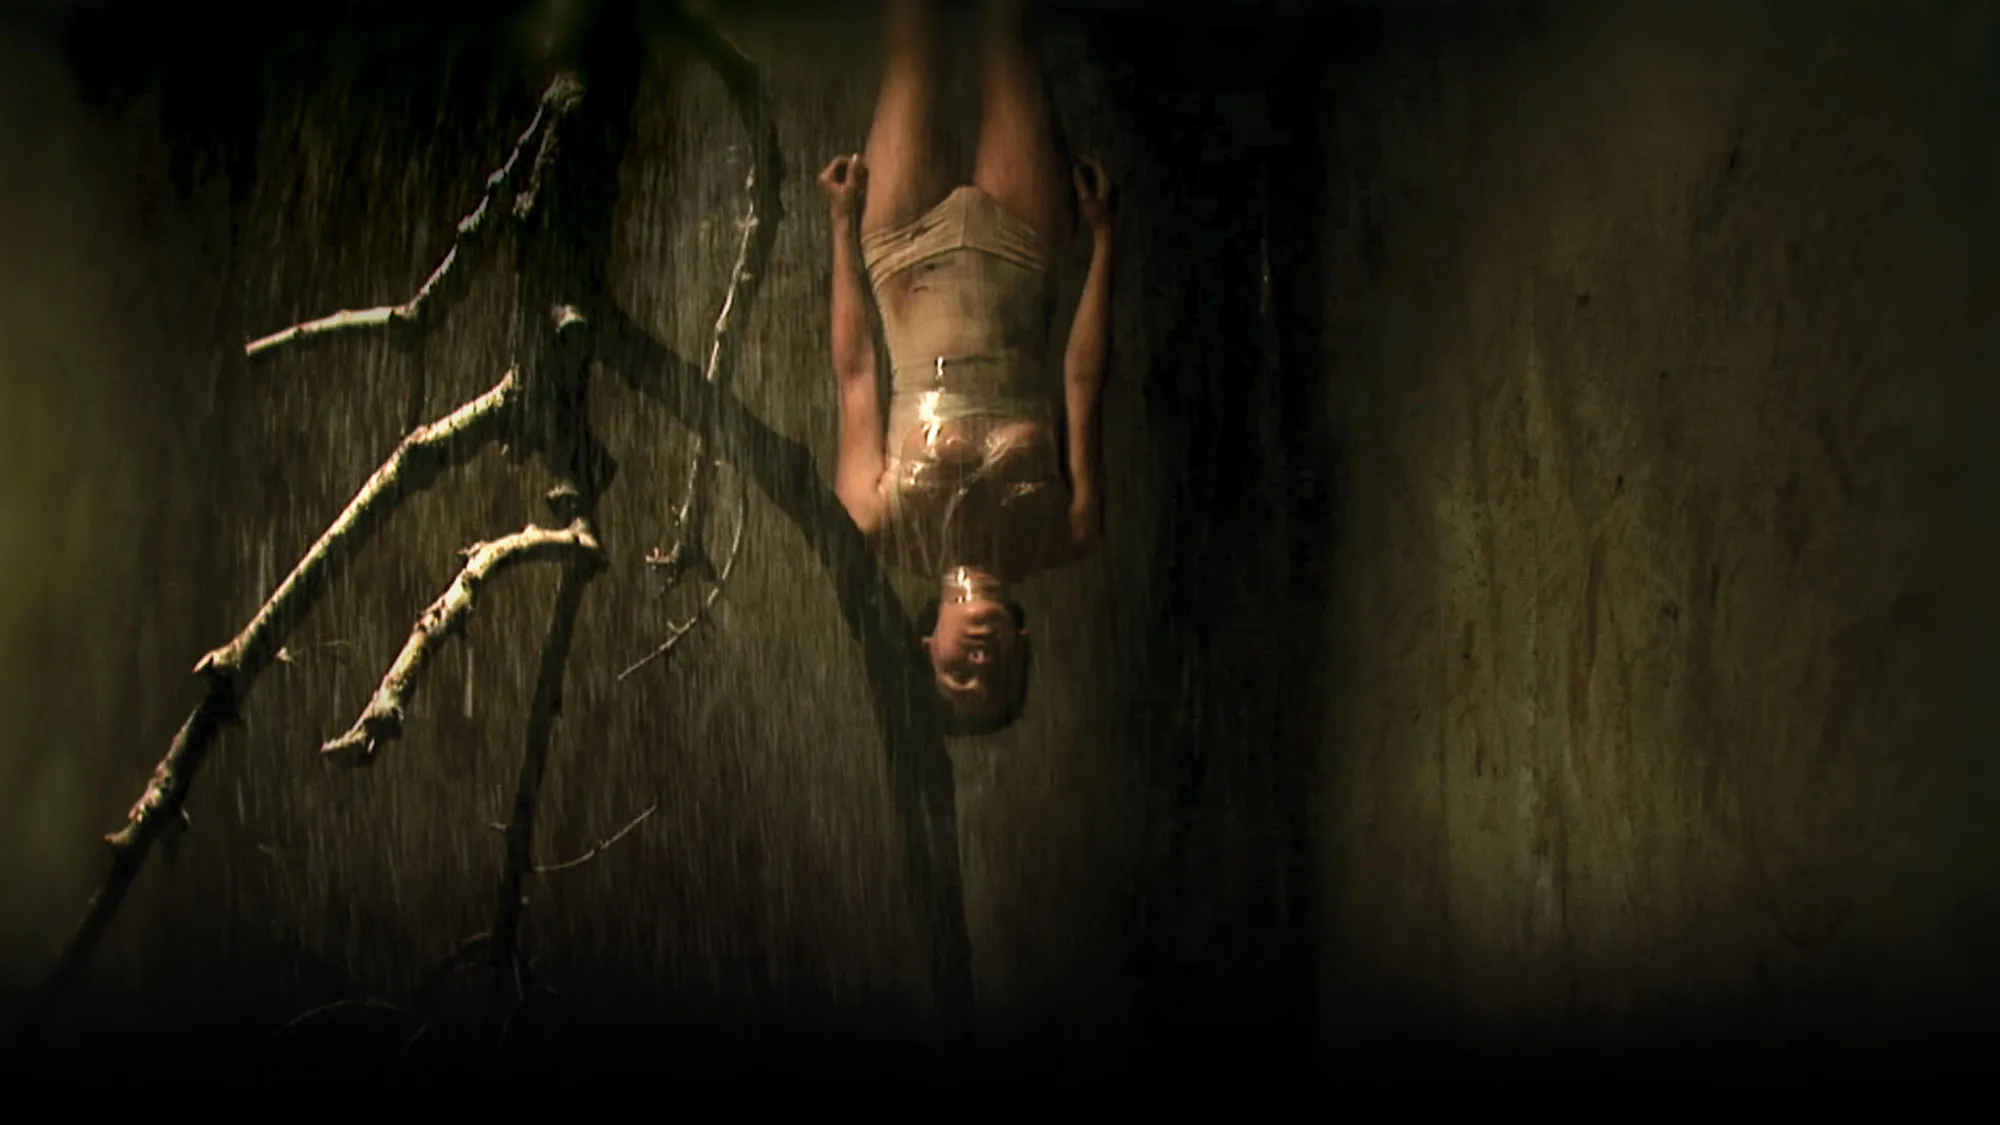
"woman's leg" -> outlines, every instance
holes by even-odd
[[[1010,213],[1031,225],[1041,235],[1051,260],[1067,244],[1072,230],[1071,180],[1068,162],[1062,151],[1040,70],[1026,42],[1023,0],[987,0],[983,31],[986,43],[982,99],[982,117],[974,170],[974,184],[999,202]]]
[[[933,0],[888,0],[886,18],[886,52],[882,80],[864,154],[868,170],[868,185],[860,227],[863,234],[905,225],[936,204],[946,192],[932,137],[938,57],[938,25]]]

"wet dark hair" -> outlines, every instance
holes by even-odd
[[[997,733],[1012,725],[1024,711],[1028,693],[1034,646],[1030,643],[1022,648],[1014,698],[996,714],[987,718],[971,718],[962,716],[950,708],[946,708],[946,734],[955,737],[974,737]],[[939,599],[931,598],[920,609],[916,623],[918,635],[927,638],[933,636],[937,627],[941,604]],[[1017,631],[1027,627],[1027,613],[1019,603],[1004,602],[1013,617]]]

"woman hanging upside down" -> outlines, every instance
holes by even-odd
[[[1028,688],[1029,634],[1010,588],[1030,575],[1078,559],[1092,548],[1104,524],[1099,408],[1108,352],[1112,241],[1108,177],[1088,157],[1071,166],[1060,154],[1039,71],[1025,43],[1021,0],[989,0],[981,118],[972,183],[950,187],[929,142],[938,65],[936,13],[930,0],[889,0],[886,65],[864,155],[836,157],[820,176],[833,220],[832,354],[839,392],[838,496],[855,523],[887,562],[938,580],[938,594],[918,622],[955,734],[1000,730],[1019,716]],[[1047,358],[1054,297],[1048,270],[1073,238],[1078,214],[1092,235],[1092,259],[1067,339],[1059,397]],[[885,426],[877,364],[886,357],[890,392]],[[887,357],[877,356],[871,313],[879,315]]]

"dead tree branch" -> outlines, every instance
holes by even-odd
[[[490,247],[497,225],[491,218],[529,145],[545,140],[576,103],[578,94],[572,83],[560,80],[547,87],[535,114],[502,165],[487,178],[479,202],[460,220],[450,249],[408,302],[363,310],[344,310],[281,330],[245,345],[246,358],[254,363],[294,345],[303,346],[360,330],[387,329],[398,346],[410,346],[441,322],[467,291],[476,261]],[[533,179],[516,195],[515,218],[533,205]]]
[[[31,1006],[23,1038],[32,1043],[101,939],[155,841],[171,843],[199,768],[223,726],[233,724],[256,678],[283,654],[287,637],[401,501],[497,440],[515,462],[539,456],[557,480],[547,499],[561,531],[537,527],[472,549],[459,577],[425,613],[353,729],[325,748],[370,750],[400,731],[404,710],[433,649],[464,626],[483,583],[519,562],[555,557],[563,564],[530,712],[490,929],[461,943],[418,984],[419,1012],[434,1012],[437,992],[455,969],[484,957],[492,968],[488,1010],[511,980],[516,1007],[530,992],[520,938],[524,882],[535,873],[579,865],[636,827],[638,820],[575,861],[542,869],[533,862],[534,826],[582,597],[607,562],[593,517],[618,465],[588,428],[588,384],[592,361],[612,345],[635,373],[647,363],[631,343],[640,336],[611,300],[607,264],[622,155],[646,57],[632,5],[607,2],[585,12],[532,121],[459,228],[452,248],[411,299],[398,307],[335,313],[250,343],[245,354],[253,362],[290,347],[379,326],[400,344],[416,344],[465,293],[470,266],[492,241],[494,212],[531,144],[536,152],[510,211],[516,235],[514,368],[493,388],[437,421],[414,428],[304,556],[236,638],[204,656],[195,669],[207,687],[120,830],[109,836],[111,869]],[[752,202],[696,401],[718,408],[713,417],[683,419],[703,442],[730,429],[720,424],[737,344],[783,214],[778,192],[782,171],[767,96],[749,60],[704,22],[679,10],[671,18],[727,83],[757,147],[749,182]],[[681,543],[699,551],[709,460],[699,448],[682,503]],[[663,386],[663,369],[626,377]],[[348,1006],[393,1007],[372,999]]]
[[[538,452],[557,480],[547,499],[556,517],[592,534],[598,502],[616,471],[616,462],[589,429],[588,388],[597,342],[599,310],[609,305],[608,260],[619,175],[645,61],[644,40],[621,5],[604,5],[588,13],[563,71],[576,98],[565,129],[545,131],[531,176],[522,245],[516,261],[516,324],[548,328],[515,341],[528,376],[526,393],[538,407],[512,438],[524,451]],[[491,970],[486,991],[487,1016],[504,1009],[503,1030],[529,994],[529,959],[522,954],[523,885],[532,873],[535,823],[582,599],[603,565],[603,553],[571,553],[564,561],[531,703],[491,923],[478,947]]]
[[[379,526],[407,497],[430,487],[444,470],[461,466],[500,436],[519,402],[516,375],[511,371],[492,388],[440,420],[408,434],[264,604],[247,628],[227,645],[206,655],[196,666],[196,672],[213,680],[220,676],[244,682],[262,672],[290,632],[309,611],[351,557],[370,541]]]
[[[506,439],[518,455],[539,451],[559,478],[549,503],[580,534],[589,534],[591,517],[616,465],[589,432],[585,404],[589,365],[602,346],[602,333],[624,321],[609,301],[604,266],[616,168],[635,91],[640,57],[599,26],[594,59],[566,78],[580,142],[566,147],[562,128],[544,128],[527,185],[515,201],[524,221],[539,199],[551,200],[536,223],[526,225],[517,268],[517,323],[551,323],[553,331],[535,340],[517,341],[526,402]],[[543,650],[517,782],[512,816],[504,826],[504,866],[489,929],[464,940],[418,984],[418,1010],[435,1012],[439,991],[456,970],[483,959],[489,967],[487,1011],[506,1010],[502,1033],[531,992],[532,960],[521,949],[520,931],[528,877],[580,866],[623,838],[653,813],[652,808],[581,856],[555,865],[534,864],[534,828],[579,607],[587,585],[602,564],[602,551],[568,553]],[[778,192],[782,171],[767,98],[748,60],[710,27],[683,14],[675,21],[725,77],[758,147],[749,182],[752,199],[702,382],[715,388],[728,386],[738,340],[783,215]],[[362,718],[341,741],[343,748],[370,746],[399,725],[405,698],[429,651],[468,615],[482,572],[456,584],[424,617]],[[700,551],[711,480],[708,457],[697,444],[678,515],[678,548]],[[744,521],[739,520],[728,557],[702,607],[711,607],[740,550]],[[412,1044],[431,1026],[426,1021],[410,1039]]]
[[[419,982],[414,994],[416,1009],[421,1013],[431,1013],[437,1010],[443,986],[456,971],[470,964],[485,954],[491,943],[490,934],[482,932],[461,940],[448,955],[430,969]]]
[[[933,936],[931,979],[949,1034],[961,1034],[969,1025],[973,1008],[970,956],[957,837],[955,783],[930,670],[897,593],[845,509],[819,476],[810,449],[775,431],[733,397],[709,385],[694,364],[675,353],[628,316],[621,314],[609,328],[602,351],[607,367],[635,391],[662,404],[686,425],[699,427],[717,455],[746,475],[806,538],[831,581],[848,632],[859,644],[903,836],[910,879]]]
[[[310,613],[327,587],[405,498],[430,486],[444,470],[462,465],[500,434],[516,398],[512,372],[490,390],[440,420],[410,433],[285,579],[240,634],[228,644],[205,655],[194,668],[205,684],[204,694],[177,733],[138,800],[130,808],[125,826],[105,837],[112,851],[110,868],[29,1009],[24,1032],[32,1038],[63,999],[110,924],[155,843],[186,826],[184,807],[198,771],[222,728],[237,723],[239,710],[259,675],[274,662],[291,630]]]
[[[740,549],[748,517],[747,495],[739,495],[738,519],[720,569],[695,612],[687,621],[671,626],[667,638],[651,652],[621,671],[615,679],[622,681],[651,663],[666,656],[707,617],[725,588],[740,554]],[[738,489],[741,494],[745,486],[739,473]]]
[[[345,999],[321,1005],[298,1015],[280,1027],[274,1034],[283,1035],[295,1032],[306,1025],[341,1011],[364,1011],[381,1012],[400,1016],[408,1020],[418,1020],[415,1014],[395,1004],[372,997]]]
[[[762,282],[779,227],[785,216],[781,194],[785,168],[767,88],[752,60],[711,25],[684,15],[677,21],[697,55],[709,64],[723,81],[751,143],[752,159],[745,183],[748,201],[738,227],[741,237],[722,304],[713,328],[702,380],[710,386],[726,392],[731,385],[744,324]],[[719,568],[711,561],[705,543],[716,461],[707,448],[704,427],[696,427],[681,499],[672,512],[676,536],[670,547],[652,552],[646,562],[671,585],[691,570],[713,583],[689,621],[670,627],[668,638],[655,650],[620,673],[620,681],[668,653],[712,608],[733,567],[741,546],[748,487],[738,474],[734,491],[740,521]]]
[[[462,552],[467,562],[446,592],[430,605],[412,629],[411,635],[357,722],[345,734],[324,744],[323,754],[358,753],[363,761],[371,760],[382,743],[401,737],[407,706],[430,658],[443,643],[461,632],[474,611],[478,594],[488,581],[516,565],[566,558],[577,553],[602,558],[602,550],[582,521],[561,530],[532,526],[496,541],[476,544]]]
[[[524,882],[534,870],[533,843],[539,796],[545,776],[554,723],[562,710],[562,686],[583,594],[594,571],[574,563],[566,566],[543,649],[516,788],[514,812],[504,836],[505,869],[498,888],[487,950],[495,971],[489,979],[489,1004],[501,999],[500,987],[512,983],[511,1005],[521,1003],[527,998],[529,968],[521,955],[520,924],[527,901],[523,893]]]
[[[553,864],[537,865],[532,872],[537,875],[544,875],[573,869],[579,867],[600,855],[635,830],[657,810],[657,802],[648,807],[630,822],[613,834],[599,841],[584,852],[572,859]]]
[[[755,65],[740,49],[709,24],[685,18],[680,23],[697,55],[709,63],[724,83],[752,145],[752,161],[744,182],[749,201],[739,225],[740,241],[724,298],[712,331],[703,377],[704,382],[724,393],[731,388],[739,344],[749,308],[761,286],[778,229],[785,216],[781,193],[785,168],[768,93]],[[697,429],[682,501],[675,511],[682,535],[673,548],[654,564],[676,578],[687,566],[706,566],[700,534],[705,526],[707,486],[715,462],[706,452],[702,429]]]

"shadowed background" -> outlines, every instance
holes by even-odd
[[[1032,702],[1015,729],[953,745],[969,956],[983,1047],[1044,1068],[1206,1061],[1442,1063],[1436,1048],[1723,1044],[1912,1041],[1937,1053],[1994,992],[1996,728],[1985,642],[1996,620],[1993,442],[2000,19],[1983,3],[1442,4],[1235,5],[1198,23],[1178,7],[1067,3],[1049,61],[1071,143],[1104,159],[1124,205],[1106,451],[1115,506],[1102,553],[1025,591],[1038,646]],[[405,300],[534,110],[536,8],[501,14],[352,3],[322,18],[272,17],[227,42],[110,4],[66,4],[0,28],[0,661],[0,951],[10,997],[29,988],[101,876],[102,845],[197,695],[193,661],[234,633],[405,431],[490,385],[506,366],[507,275],[490,268],[417,362],[381,344],[348,341],[245,369],[241,342],[324,312]],[[666,413],[599,379],[594,418],[623,467],[602,512],[614,565],[587,597],[539,826],[544,861],[570,857],[656,804],[652,817],[593,862],[531,883],[525,934],[569,1031],[663,1025],[714,1063],[933,1038],[929,930],[915,905],[858,651],[801,536],[752,488],[743,557],[713,619],[663,663],[615,681],[691,603],[656,591],[639,560],[663,541],[688,436]],[[72,1009],[71,1032],[181,1038],[273,1028],[311,1005],[362,994],[398,1001],[454,941],[485,926],[553,570],[505,576],[426,679],[404,738],[363,772],[327,767],[316,748],[348,727],[462,548],[537,516],[547,476],[489,454],[406,505],[295,636],[197,782],[179,857],[144,872]],[[787,161],[786,220],[745,340],[736,393],[833,467],[824,215],[811,175],[864,140],[880,51],[870,6],[725,4],[723,25],[767,71]],[[717,80],[661,37],[622,170],[614,286],[625,307],[685,355],[703,352],[735,246],[746,145]],[[354,1012],[298,1044],[394,1043],[395,1016]]]

